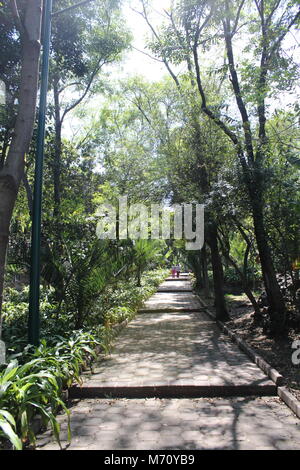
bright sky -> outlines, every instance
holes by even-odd
[[[122,67],[126,76],[139,74],[144,75],[150,80],[159,80],[167,71],[164,64],[154,60],[141,52],[133,50],[127,55]],[[128,26],[132,31],[134,37],[133,42],[134,47],[149,54],[150,52],[145,50],[145,38],[150,36],[150,31],[144,19],[137,13],[133,10],[141,11],[140,2],[137,0],[128,0],[124,7],[124,12]],[[170,0],[152,0],[151,3],[152,7],[151,22],[156,26],[163,20],[164,12],[170,5]]]
[[[164,64],[152,59],[142,52],[132,49],[124,55],[124,59],[121,64],[113,64],[105,68],[106,72],[110,72],[114,79],[120,79],[137,75],[143,75],[148,80],[154,81],[158,80],[164,75],[168,74]],[[135,12],[133,9],[141,11],[139,0],[128,0],[124,3],[123,10],[126,21],[127,27],[131,30],[133,37],[132,45],[136,48],[149,54],[145,47],[145,38],[150,36],[149,28],[142,16]],[[170,0],[151,0],[151,23],[156,26],[163,20],[164,10],[168,8],[170,4]],[[78,133],[82,120],[72,113],[66,119],[64,125],[64,134],[69,138]],[[89,116],[97,112],[103,98],[100,95],[99,98],[94,97],[91,104],[89,102]]]
[[[133,38],[133,47],[146,53],[143,53],[133,49],[125,54],[124,59],[121,64],[113,64],[105,70],[115,78],[121,79],[129,76],[142,75],[148,80],[155,81],[161,79],[163,75],[168,74],[164,64],[150,58],[145,54],[151,54],[151,52],[145,49],[145,39],[150,37],[150,30],[144,19],[135,10],[141,11],[140,0],[128,0],[124,2],[123,10],[127,25],[132,32]],[[149,8],[151,23],[156,27],[164,20],[165,14],[164,10],[168,10],[172,0],[150,0],[151,9]],[[287,93],[281,93],[276,100],[272,99],[272,108],[285,106],[290,102],[295,102],[295,95],[292,96]],[[78,131],[79,125],[78,117],[70,116],[66,121],[65,132],[68,134]],[[94,97],[93,102],[89,104],[90,114],[97,113],[102,99],[100,95],[99,99]],[[291,35],[287,35],[286,46],[289,47],[289,44],[295,43],[294,40],[299,41],[300,33],[295,39],[295,32]],[[300,61],[300,53],[298,48],[298,52],[294,50],[294,55],[299,63]],[[210,56],[208,61],[216,59],[212,56]]]

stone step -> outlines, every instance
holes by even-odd
[[[157,292],[158,293],[164,292],[169,293],[193,293],[192,285],[191,285],[190,281],[179,280],[178,282],[169,282],[165,281],[158,287]]]
[[[193,308],[195,307],[164,307],[162,308],[142,308],[138,310],[138,313],[164,313],[187,312],[185,313],[192,312],[196,312],[205,311],[205,307]]]
[[[157,293],[163,292],[170,293],[178,293],[176,292],[183,293],[191,293],[194,291],[190,288],[185,288],[187,289],[181,288],[175,289],[162,287],[163,288],[158,288]]]
[[[270,383],[261,385],[257,384],[219,385],[169,385],[135,386],[102,386],[91,383],[81,386],[74,386],[69,389],[69,397],[74,399],[83,398],[181,398],[228,397],[237,397],[254,396],[258,397],[267,396],[277,396],[277,389],[276,385]]]

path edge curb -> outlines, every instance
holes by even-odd
[[[241,350],[246,353],[251,360],[274,382],[277,387],[277,394],[288,407],[295,413],[298,418],[300,418],[300,403],[298,399],[292,394],[284,384],[285,380],[283,376],[274,368],[258,354],[241,338],[236,334],[229,329],[222,321],[216,319],[214,314],[210,311],[208,307],[198,295],[199,300],[201,304],[205,309],[205,313],[216,323],[223,332],[229,336],[234,343],[236,343]]]
[[[296,415],[299,419],[300,417],[300,403],[288,389],[286,386],[282,386],[277,388],[277,394]]]

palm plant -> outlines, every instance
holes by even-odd
[[[141,277],[143,272],[154,262],[158,262],[162,257],[162,251],[165,246],[165,242],[161,240],[138,239],[134,242],[133,249],[133,256],[134,262],[136,269],[136,274],[137,286],[140,287],[141,285]]]
[[[75,324],[75,329],[79,329],[83,327],[84,323],[96,302],[104,291],[110,285],[116,284],[121,275],[125,273],[127,260],[122,251],[120,251],[118,245],[112,241],[106,240],[97,240],[80,250],[72,249],[69,254],[70,266],[70,276],[66,288],[66,301],[76,313]]]

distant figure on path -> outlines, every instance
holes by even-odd
[[[178,279],[179,277],[181,268],[179,264],[176,266],[176,273]]]
[[[171,269],[172,277],[172,278],[176,278],[175,277],[177,271],[176,270],[176,266],[173,265]]]

